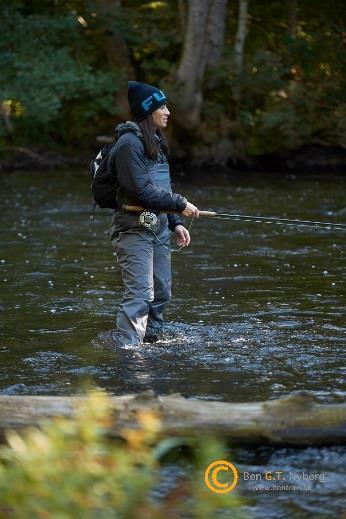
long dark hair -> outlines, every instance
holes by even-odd
[[[148,157],[153,160],[157,159],[158,155],[158,143],[155,134],[159,136],[161,140],[162,148],[165,155],[167,156],[169,151],[167,141],[161,129],[156,128],[154,124],[153,119],[150,113],[145,119],[137,123],[143,133],[145,152]]]

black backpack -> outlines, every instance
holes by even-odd
[[[115,132],[116,136],[114,141],[104,147],[90,163],[89,168],[91,179],[91,188],[94,199],[94,210],[97,204],[101,208],[117,209],[117,199],[116,197],[119,184],[116,171],[111,161],[113,149],[118,139],[123,133],[130,132],[135,133],[139,138],[143,139],[143,135],[140,129],[136,123],[131,121],[126,122],[118,125]]]
[[[94,197],[95,205],[97,205],[101,208],[108,208],[116,210],[117,206],[116,192],[119,185],[117,181],[117,176],[115,170],[112,171],[110,162],[111,154],[116,141],[115,141],[103,147],[95,158],[90,162],[89,169],[91,180],[91,189]]]

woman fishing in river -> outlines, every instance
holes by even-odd
[[[133,121],[118,125],[116,129],[117,140],[111,159],[111,166],[116,172],[119,185],[117,192],[117,203],[118,209],[114,217],[112,229],[112,242],[116,250],[118,264],[121,269],[124,288],[123,297],[116,317],[116,330],[111,335],[116,345],[140,345],[144,342],[154,342],[161,337],[163,326],[163,310],[171,296],[171,264],[170,231],[174,232],[178,245],[182,247],[188,246],[190,242],[189,232],[184,226],[180,215],[187,217],[199,217],[199,210],[180,194],[172,193],[169,168],[167,160],[168,148],[163,132],[167,125],[170,113],[167,107],[167,99],[164,93],[156,87],[133,81],[128,82],[128,98]],[[144,225],[145,221],[137,214],[122,209],[126,205],[139,205],[154,212],[150,228]],[[177,214],[166,214],[160,211],[173,211]]]

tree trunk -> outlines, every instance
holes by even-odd
[[[194,129],[199,125],[201,108],[203,97],[203,81],[206,69],[217,65],[221,57],[224,40],[225,18],[227,0],[190,0],[189,5],[188,16],[182,56],[175,79],[177,84],[174,84],[170,96],[174,105],[176,121],[181,128]]]
[[[125,120],[129,118],[130,114],[128,105],[127,88],[127,79],[133,79],[135,76],[134,70],[130,60],[129,50],[124,38],[121,33],[114,28],[107,28],[108,35],[105,39],[105,54],[110,68],[123,73],[124,77],[123,83],[116,95],[116,103],[119,110],[119,117]],[[121,0],[101,0],[100,4],[102,13],[106,15],[121,7]]]
[[[186,0],[178,0],[178,25],[179,31],[182,36],[185,34],[187,22],[187,7]]]
[[[288,7],[289,11],[288,16],[288,27],[287,31],[290,36],[294,39],[296,38],[297,20],[297,0],[289,0]]]
[[[226,14],[227,0],[220,0],[212,3],[210,7],[209,17],[207,27],[207,38],[206,61],[206,65],[207,69],[212,71],[214,69],[218,66],[221,60],[224,46],[226,19]]]
[[[234,443],[289,445],[300,446],[330,444],[342,444],[346,442],[346,404],[321,404],[307,392],[300,392],[281,399],[262,402],[246,403],[226,403],[183,398],[179,395],[157,396],[151,390],[138,395],[110,396],[115,413],[110,435],[116,437],[120,436],[123,427],[137,427],[136,414],[139,410],[148,409],[155,410],[162,421],[161,436],[185,436],[218,435],[228,439]],[[39,424],[43,419],[61,415],[69,416],[73,414],[76,405],[84,397],[30,396],[4,396],[0,397],[0,433],[2,438],[5,429],[16,429]]]
[[[235,51],[235,58],[236,68],[238,75],[241,73],[243,67],[244,57],[244,49],[247,33],[247,26],[248,4],[248,0],[239,0],[238,26],[236,35],[234,53]]]
[[[4,103],[0,103],[0,113],[4,123],[7,133],[8,136],[12,136],[13,132],[13,124],[11,118],[11,106],[8,105]]]

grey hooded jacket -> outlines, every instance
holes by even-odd
[[[148,169],[153,167],[157,164],[167,164],[167,159],[161,148],[160,142],[158,142],[158,157],[155,161],[150,159],[145,155],[144,143],[141,137],[141,131],[136,123],[129,121],[116,126],[116,136],[117,140],[110,158],[110,166],[115,168],[119,184],[117,192],[117,198],[118,208],[124,204],[139,205],[155,211],[176,211],[181,212],[186,208],[187,199],[181,195],[162,188],[156,185],[151,182],[148,173]],[[183,223],[182,218],[178,215],[173,215],[168,215],[168,222],[170,230],[174,230],[176,226]]]

